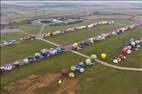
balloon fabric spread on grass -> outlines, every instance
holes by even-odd
[[[19,61],[16,61],[15,63],[3,65],[1,67],[1,71],[7,71],[11,70],[16,66],[24,65],[25,64],[39,60],[43,58],[44,57],[48,57],[52,55],[54,55],[63,51],[64,50],[69,51],[65,49],[69,49],[67,48],[63,48],[57,47],[56,49],[52,48],[48,50],[46,49],[42,49],[40,53],[35,53],[35,55],[33,56],[29,56],[29,57]],[[123,27],[121,28],[116,30],[115,33],[113,32],[104,33],[95,37],[90,38],[86,40],[81,41],[77,43],[74,43],[70,48],[69,50],[73,49],[74,50],[78,50],[84,47],[84,46],[92,44],[97,41],[101,40],[105,40],[106,38],[111,36],[112,35],[116,35],[116,36],[120,35],[125,32],[132,29],[137,27],[141,25],[142,24],[138,23],[136,24],[129,25],[125,27]],[[106,58],[106,54],[104,52],[101,56],[102,58]],[[81,71],[85,71],[84,70],[81,66],[79,69],[81,68]],[[32,38],[33,37],[29,37],[28,40]],[[124,58],[126,57],[120,56]],[[81,65],[77,65],[78,67]],[[25,40],[28,38],[24,39]],[[35,40],[35,37],[34,38]]]
[[[4,42],[0,43],[0,47],[9,46],[10,46],[21,43],[26,41],[35,40],[37,38],[34,36],[29,35],[31,36],[29,36],[28,34],[27,36],[19,38],[18,40],[10,40],[2,41]]]
[[[54,36],[61,34],[63,34],[69,32],[73,32],[79,30],[90,28],[92,28],[98,25],[108,24],[112,24],[115,22],[113,21],[99,21],[101,22],[94,23],[87,25],[77,27],[65,29],[66,30],[54,31],[56,32],[43,33],[42,36],[44,38],[46,38]]]
[[[117,63],[121,62],[121,61],[126,59],[126,55],[125,57],[126,54],[131,54],[131,52],[135,50],[139,50],[139,49],[142,45],[142,38],[140,39],[132,39],[134,38],[130,39],[129,40],[125,42],[125,46],[122,48],[120,52],[121,52],[119,56],[118,56],[113,59],[113,63]]]
[[[138,24],[134,24],[123,27],[111,32],[100,34],[102,35],[98,35],[94,37],[92,37],[88,39],[78,42],[73,43],[72,45],[72,49],[75,50],[79,50],[85,46],[92,44],[93,44],[98,41],[105,40],[105,39],[110,37],[114,35],[117,36],[119,36],[125,32],[126,32],[135,28],[141,26],[141,23],[136,23]]]
[[[35,62],[43,58],[48,58],[52,56],[60,53],[64,51],[64,49],[59,47],[56,48],[44,49],[43,49],[38,53],[36,53],[33,55],[21,60],[16,61],[13,63],[9,64],[1,65],[0,70],[2,72],[10,71],[15,68],[23,65]]]

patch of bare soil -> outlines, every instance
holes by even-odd
[[[80,88],[78,84],[78,80],[74,79],[67,79],[63,80],[63,83],[54,90],[53,94],[77,94],[77,92],[79,89]]]
[[[60,75],[58,74],[46,74],[44,75],[32,75],[26,78],[15,81],[10,83],[4,87],[5,90],[9,92],[11,93],[9,94],[35,94],[36,89],[50,86],[50,84],[59,79]]]

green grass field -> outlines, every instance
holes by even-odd
[[[50,58],[46,58],[42,60],[35,63],[29,64],[24,66],[20,68],[18,68],[14,70],[3,75],[2,74],[1,81],[2,83],[1,84],[3,85],[11,81],[24,77],[28,75],[30,75],[36,73],[52,72],[57,72],[61,71],[61,69],[65,67],[69,68],[69,66],[78,62],[81,60],[85,59],[84,58],[79,56],[75,54],[73,54],[69,52],[66,52],[52,57]],[[79,59],[74,59],[77,58]]]
[[[63,25],[55,26],[48,25],[45,27],[43,32],[47,33],[48,32],[52,32],[60,30],[65,30],[63,29],[71,28],[83,25],[88,25],[88,24],[96,22],[95,20],[84,20],[80,23],[72,24],[67,25]]]
[[[129,24],[133,24],[135,22],[131,20],[115,20],[116,23],[119,23],[125,25]]]
[[[140,81],[142,77],[141,73],[139,72],[125,71],[113,69],[96,63],[93,67],[88,68],[85,72],[79,75],[79,73],[75,79],[78,79],[79,91],[77,91],[81,94],[135,94],[141,94],[142,82]],[[5,74],[1,75],[1,87],[5,86],[9,83],[28,76],[34,74],[40,74],[44,75],[46,73],[58,73],[62,70],[61,69],[65,68],[69,69],[72,64],[74,64],[78,63],[83,60],[85,60],[86,59],[82,57],[77,55],[70,52],[65,52],[58,55],[56,55],[50,58],[46,58],[31,64],[26,65],[18,68]],[[112,64],[112,59],[113,57],[118,55],[120,48],[124,46],[124,42],[129,39],[133,37],[133,38],[142,37],[141,27],[136,29],[126,32],[122,35],[118,37],[114,36],[105,40],[86,47],[79,51],[82,53],[89,55],[93,54],[97,54],[99,56],[103,52],[107,53],[107,59],[103,61],[105,61]],[[1,64],[9,63],[18,59],[22,59],[23,58],[33,54],[43,48],[48,48],[53,47],[53,46],[46,43],[38,40],[34,40],[26,43],[23,43],[12,46],[6,47],[2,47],[1,50]],[[120,24],[108,25],[101,25],[96,27],[89,30],[85,30],[77,32],[73,32],[62,35],[59,35],[55,37],[49,38],[49,40],[63,45],[70,44],[74,42],[77,42],[83,39],[89,38],[89,37],[104,33],[105,32],[109,32],[116,29],[118,27],[122,26],[123,21],[118,20]],[[142,67],[142,63],[141,65],[142,59],[139,57],[142,57],[142,49],[138,50],[140,51],[135,51],[130,55],[127,56],[127,60],[121,63],[117,64],[118,66],[133,67]],[[56,85],[52,85],[52,83],[50,87],[40,88],[39,94],[51,94],[55,90],[53,89],[59,87]],[[41,26],[37,26],[33,25],[35,26],[24,26],[25,32],[36,34],[39,32]],[[132,22],[127,20],[125,24],[129,24]],[[64,28],[64,26],[59,27],[55,28],[55,30],[57,29]],[[6,39],[10,37],[15,37],[13,36],[8,35],[10,36],[5,36]],[[47,26],[44,32],[48,32],[48,28]],[[2,92],[2,94],[8,94],[3,92]],[[50,26],[51,30],[53,29]]]
[[[26,35],[20,32],[13,32],[11,33],[6,33],[1,35],[1,41],[7,40],[11,39],[9,40],[13,39],[18,40],[20,38],[25,36]]]
[[[95,22],[93,19],[93,21],[89,20],[86,20],[80,23],[67,25],[66,25],[52,26],[48,24],[47,23],[43,31],[44,32],[53,32],[59,30],[66,29],[70,27],[81,26],[82,25],[86,25],[90,23]],[[40,29],[42,24],[39,24],[34,22],[31,24],[19,25],[19,29],[20,29],[26,32],[31,34],[35,34],[39,33]]]
[[[42,24],[28,24],[24,25],[19,25],[19,29],[20,29],[25,32],[32,34],[36,34],[40,31],[41,25]]]
[[[102,66],[102,65],[96,63],[96,65],[88,69],[84,73],[79,75],[79,77],[75,78],[79,80],[79,83],[78,81],[79,88],[78,93],[83,94],[114,94],[118,93],[119,94],[139,94],[140,91],[141,93],[141,85],[142,83],[140,82],[142,75],[138,72],[125,71],[117,70]],[[54,91],[58,86],[59,85],[55,85],[47,88],[40,89],[40,94],[48,94],[46,93],[52,94]]]
[[[86,39],[91,37],[94,36],[98,35],[103,33],[110,32],[113,30],[114,30],[122,25],[118,25],[114,24],[115,25],[111,24],[113,25],[100,25],[90,29],[79,30],[74,32],[66,33],[62,35],[60,35],[53,37],[48,38],[48,40],[52,41],[56,43],[58,43],[64,45],[70,44],[75,42],[79,42],[78,41]]]
[[[32,55],[36,52],[39,52],[42,48],[46,48],[55,47],[51,45],[50,45],[38,40],[33,40],[35,41],[29,41],[19,44],[14,45],[12,46],[2,47],[1,50],[1,64],[4,64],[13,62],[19,59],[22,59],[28,56]]]
[[[117,37],[113,37],[109,38],[104,41],[99,42],[93,45],[86,47],[80,51],[80,52],[90,55],[93,53],[95,53],[99,55],[104,52],[108,54],[106,55],[108,55],[106,60],[105,61],[109,62],[107,63],[112,63],[113,57],[118,56],[120,52],[120,50],[123,46],[124,48],[125,41],[129,40],[131,38],[136,38],[140,37],[138,38],[142,37],[142,35],[141,28],[137,28],[137,29],[132,30],[128,32],[126,32],[122,35]],[[128,59],[123,62],[118,64],[118,65],[132,67],[141,67],[142,65],[140,62],[142,61],[142,58],[138,58],[142,56],[141,52],[142,50],[141,48],[139,51],[133,51],[135,52],[130,55],[128,55]],[[135,61],[136,59],[137,61],[137,62]]]
[[[140,94],[141,90],[141,85],[142,85],[141,81],[142,76],[140,72],[136,72],[126,71],[117,70],[102,66],[103,65],[95,64],[97,65],[92,68],[88,69],[82,76],[81,74],[79,78],[80,88],[81,86],[80,93],[83,94],[94,94],[95,91],[95,94],[126,94]]]

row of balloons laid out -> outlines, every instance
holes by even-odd
[[[85,72],[86,68],[88,68],[94,65],[97,58],[97,55],[93,54],[85,60],[80,62],[76,64],[74,64],[70,66],[70,70],[68,72],[68,70],[64,68],[61,72],[62,76],[64,77],[68,76],[68,77],[72,78],[76,77],[76,75],[78,72],[81,73]],[[101,58],[104,59],[107,57],[106,53],[101,53]],[[58,84],[61,84],[62,83],[62,79],[59,79]]]
[[[109,24],[113,24],[115,22],[113,21],[99,21],[101,22],[92,23],[88,25],[78,26],[79,27],[70,28],[63,30],[53,32],[43,33],[42,36],[43,38],[47,38],[53,36],[60,35],[58,34],[63,34],[69,32],[71,32],[83,29],[92,28],[96,26],[97,25]]]
[[[1,70],[5,70],[8,71],[12,69],[14,64],[14,66],[16,65],[17,66],[25,64],[27,61],[27,63],[31,62],[36,61],[42,58],[41,56],[40,58],[41,54],[41,53],[36,53],[35,56],[31,56],[27,58],[22,61],[19,61],[23,63],[21,63],[17,62],[17,61],[13,64],[7,64],[3,66],[1,66]],[[51,52],[47,52],[49,51],[45,49],[43,50],[41,51],[46,53],[42,53],[42,55],[43,57],[47,57],[51,55],[53,55],[60,51],[61,51],[62,53],[63,50],[64,49],[59,47],[58,47],[55,49],[53,49],[53,48],[49,50]],[[113,33],[106,33],[108,34],[103,34],[102,33],[103,37],[106,36],[108,36]],[[138,24],[133,27],[140,26]],[[57,48],[59,50],[59,51],[57,51]],[[62,50],[60,50],[59,49],[62,49]],[[95,38],[96,40],[96,37]],[[86,44],[86,41],[85,42]],[[78,45],[78,44],[77,43],[77,45]],[[76,46],[75,45],[75,47],[76,47]],[[103,38],[103,39],[104,39],[104,38]]]
[[[27,64],[40,60],[44,58],[48,58],[52,56],[60,53],[64,51],[64,48],[58,47],[56,48],[50,48],[49,50],[47,49],[42,49],[40,52],[36,53],[33,55],[21,60],[16,61],[10,64],[6,64],[2,65],[1,64],[0,71],[3,72],[9,71],[17,67]]]
[[[142,38],[140,39],[131,39],[127,41],[126,40],[125,47],[121,49],[121,54],[114,59],[113,62],[116,63],[120,62],[121,60],[125,60],[126,58],[125,54],[130,54],[132,50],[135,50],[133,49],[138,50],[142,45]],[[77,64],[72,65],[70,68],[72,72],[70,72],[72,73],[68,75],[71,77],[74,77],[75,75],[75,73],[73,72],[77,71],[81,73],[85,71],[85,69],[87,66],[91,66],[95,64],[91,62],[96,62],[94,61],[98,58],[97,57],[94,53],[93,55],[90,55],[92,56],[88,58],[84,61],[80,62]],[[101,56],[102,59],[105,59],[106,57],[106,53],[102,53]]]
[[[35,40],[36,38],[37,37],[33,36],[27,35],[29,36],[22,37],[17,40],[11,40],[11,39],[3,41],[0,43],[0,47],[9,46],[21,43],[27,41],[31,40]]]
[[[104,40],[109,37],[113,35],[119,36],[120,35],[125,32],[133,29],[141,25],[140,23],[136,23],[138,24],[134,24],[124,27],[121,28],[116,30],[116,31],[109,32],[98,35],[94,37],[89,38],[86,40],[85,40],[78,42],[72,44],[72,49],[74,50],[78,50],[87,45],[93,44],[98,41],[100,40]]]
[[[97,58],[98,57],[94,54],[92,55],[90,55],[92,56],[88,58],[84,61],[79,62],[78,64],[75,64],[70,67],[71,71],[73,72],[77,71],[81,73],[85,71],[85,69],[87,66],[91,66],[94,65],[93,61],[94,63]]]
[[[101,21],[99,22],[90,24],[85,26],[81,26],[73,28],[69,28],[65,30],[57,31],[56,31],[52,33],[49,33],[45,34],[47,33],[42,34],[42,36],[43,38],[54,35],[62,34],[66,32],[72,31],[80,29],[89,28],[91,28],[99,24],[111,24],[115,22],[113,21]],[[34,36],[27,35],[27,36],[17,39],[19,40],[14,40],[10,39],[2,42],[0,43],[0,47],[7,46],[9,46],[17,44],[22,42],[26,40],[35,40],[36,38],[36,36],[32,35]]]
[[[126,54],[132,54],[130,53],[134,50],[139,50],[139,49],[142,45],[142,38],[138,39],[132,39],[134,38],[130,39],[129,40],[125,42],[125,46],[121,49],[120,54],[120,55],[114,58],[113,61],[114,63],[118,63],[126,59]]]

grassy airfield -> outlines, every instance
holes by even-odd
[[[137,94],[141,93],[141,82],[138,81],[142,80],[142,75],[138,72],[124,71],[120,70],[112,69],[96,63],[93,67],[88,68],[85,72],[81,74],[77,74],[77,77],[74,79],[78,81],[76,85],[78,89],[74,92],[84,94],[94,94],[94,92],[97,94],[101,94],[105,92],[105,94],[116,94],[116,92],[119,92],[119,94]],[[85,58],[77,55],[70,52],[66,52],[59,54],[50,58],[44,59],[31,64],[26,65],[18,68],[14,70],[2,75],[1,79],[1,83],[2,87],[6,86],[10,83],[29,76],[33,74],[44,76],[47,73],[51,73],[55,74],[60,72],[62,70],[61,69],[65,68],[69,69],[72,64],[74,64],[78,63],[83,60],[85,60]],[[142,37],[141,30],[141,28],[138,28],[124,33],[124,34],[117,37],[115,36],[89,46],[82,49],[80,52],[89,55],[94,54],[98,54],[98,58],[102,52],[108,53],[107,54],[107,59],[103,60],[109,63],[113,64],[112,61],[113,57],[118,55],[119,53],[120,48],[124,46],[124,42],[129,39],[131,38]],[[23,43],[7,47],[5,47],[1,48],[1,58],[7,58],[1,60],[1,64],[9,63],[18,59],[21,59],[30,55],[32,55],[36,52],[43,48],[47,48],[54,47],[54,46],[38,40],[34,40],[32,41]],[[76,32],[73,32],[49,38],[50,41],[64,45],[73,43],[96,35],[101,34],[105,32],[109,32],[115,29],[124,25],[122,19],[121,21],[117,20],[116,23],[119,22],[119,24],[109,25],[103,25],[97,26],[94,28],[88,30],[84,30]],[[118,64],[119,66],[132,67],[142,67],[141,63],[142,59],[139,57],[142,57],[141,53],[142,49],[138,50],[140,51],[136,51],[132,52],[132,54],[127,56],[127,60]],[[38,89],[36,94],[54,94],[54,90],[58,90],[58,86],[56,80],[50,85],[50,86]],[[39,31],[41,26],[39,25],[31,26],[27,26],[25,25],[24,27],[20,27],[26,32],[33,34],[37,34]],[[59,29],[63,29],[67,26],[58,26],[58,27],[53,29],[54,30]],[[2,94],[10,94],[7,91],[2,88],[3,90]],[[125,24],[131,24],[131,22],[126,20]],[[2,37],[6,37],[3,39],[7,39],[9,36],[2,35]],[[44,32],[48,32],[48,28],[49,27],[46,27]],[[15,38],[15,34],[9,37],[11,38]],[[49,31],[49,32],[52,31],[52,26],[51,28],[50,26]],[[16,89],[14,94],[18,94],[16,91]],[[66,92],[63,92],[63,94],[66,94]],[[18,38],[21,36],[20,34]],[[73,26],[72,24],[71,27]]]

